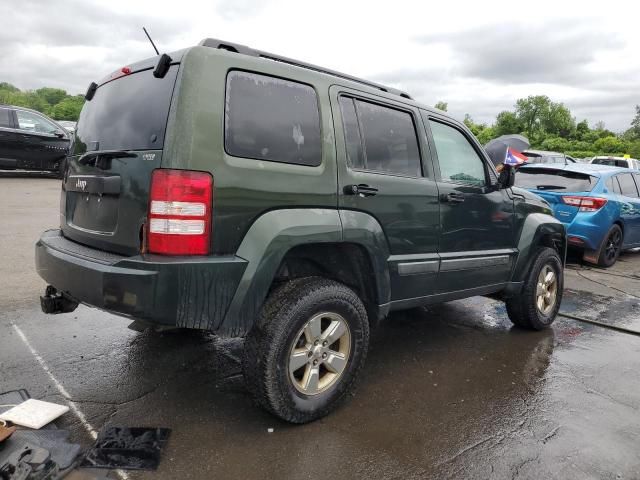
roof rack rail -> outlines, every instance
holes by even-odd
[[[366,85],[388,93],[394,94],[407,99],[413,99],[409,94],[398,89],[389,87],[353,76],[315,65],[267,52],[254,49],[247,46],[212,38],[208,38],[202,40],[198,45],[207,47],[226,50],[245,55],[259,57],[296,66],[331,75]]]

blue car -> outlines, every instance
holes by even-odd
[[[573,163],[565,165],[534,164],[521,167],[516,174],[515,184],[540,196],[549,203],[555,215],[567,227],[568,245],[584,249],[584,260],[602,267],[611,267],[616,261],[621,251],[640,246],[640,172],[636,170],[602,165]]]

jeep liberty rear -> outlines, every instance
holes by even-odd
[[[221,335],[246,336],[243,366],[246,383],[259,405],[287,421],[304,424],[332,411],[351,390],[367,354],[370,328],[392,311],[477,295],[488,295],[505,300],[510,319],[518,326],[540,330],[551,325],[560,306],[566,245],[564,226],[550,215],[549,206],[537,196],[513,187],[513,175],[501,180],[480,145],[463,125],[440,112],[415,103],[407,94],[354,77],[240,45],[209,39],[194,47],[127,66],[89,89],[77,128],[74,154],[66,170],[62,185],[60,229],[45,231],[36,245],[36,269],[49,286],[41,301],[45,313],[69,312],[81,303],[155,326],[204,329]]]

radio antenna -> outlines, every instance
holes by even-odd
[[[150,36],[145,27],[143,27],[144,32],[152,45],[157,55],[159,55],[159,52],[156,46]]]

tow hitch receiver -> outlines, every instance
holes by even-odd
[[[79,304],[56,290],[52,285],[46,286],[45,295],[40,297],[41,307],[42,311],[47,314],[56,314],[73,312]]]

